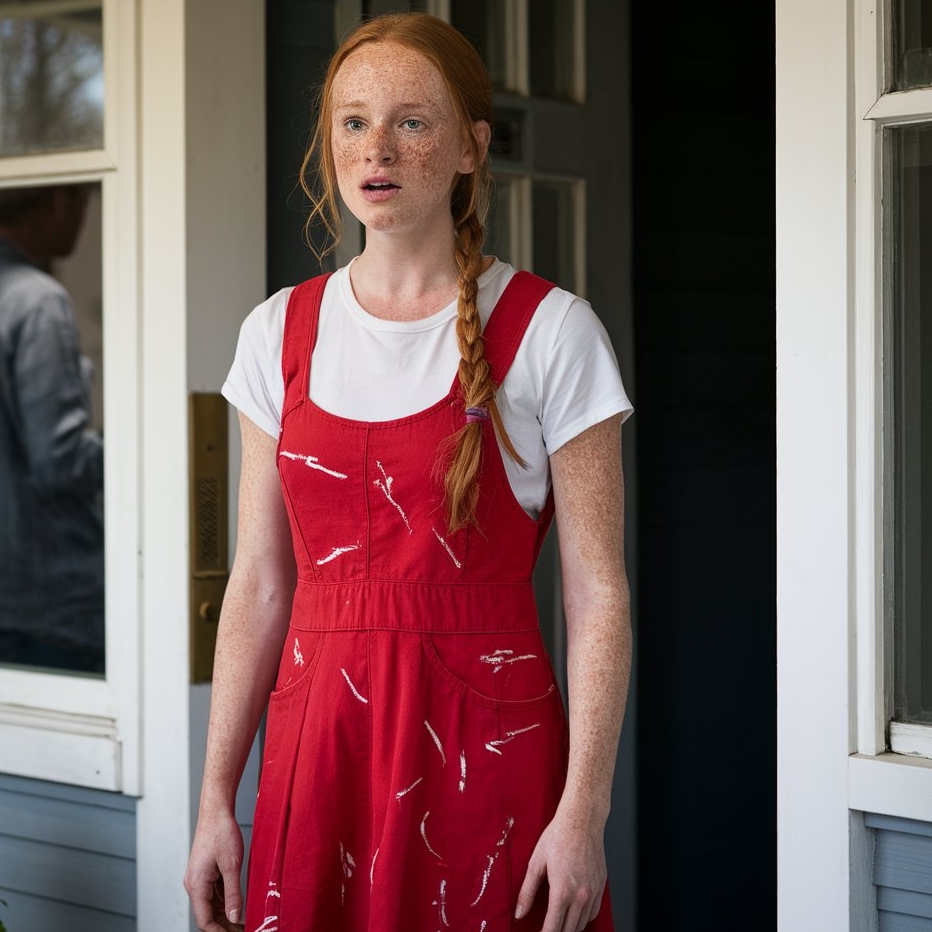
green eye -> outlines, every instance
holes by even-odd
[[[421,121],[417,119],[409,119],[403,122],[407,129],[416,130],[420,129],[423,125]]]

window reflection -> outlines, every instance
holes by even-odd
[[[99,397],[101,299],[100,185],[61,185],[0,190],[0,663],[102,674],[104,661],[103,474],[103,440],[95,422],[93,397]],[[84,352],[83,345],[96,350],[96,363]]]
[[[0,156],[13,156],[60,151],[99,148],[103,146],[103,68],[101,3],[84,0],[0,0]]]

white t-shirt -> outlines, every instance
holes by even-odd
[[[515,449],[529,465],[525,470],[503,451],[504,464],[515,496],[527,513],[535,518],[543,507],[550,489],[549,455],[590,426],[620,412],[626,417],[633,411],[625,392],[608,334],[587,302],[556,287],[544,298],[532,318],[513,363],[495,397],[502,420]],[[361,308],[351,288],[348,266],[337,271],[327,282],[321,305],[317,340],[312,359],[309,394],[317,406],[337,416],[372,422],[391,420],[421,411],[447,395],[455,377],[460,357],[455,331],[457,311],[455,302],[429,317],[412,321],[382,320]],[[284,288],[254,309],[243,323],[233,364],[221,393],[256,425],[277,439],[284,393],[281,359],[284,319],[291,288]],[[478,310],[484,327],[515,270],[497,259],[479,278]]]

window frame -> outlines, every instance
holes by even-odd
[[[136,89],[136,2],[103,0],[104,144],[102,149],[0,158],[0,185],[96,182],[102,186],[102,256],[103,338],[106,373],[103,404],[107,436],[104,461],[105,529],[106,669],[104,679],[0,667],[0,743],[3,772],[138,795],[140,791],[140,640],[141,570],[139,505],[140,497],[140,358],[138,317]]]
[[[895,508],[890,478],[894,452],[889,429],[889,316],[892,312],[889,231],[885,230],[884,195],[891,185],[891,150],[885,130],[932,122],[932,87],[890,91],[894,24],[891,0],[860,0],[856,5],[853,81],[853,204],[854,210],[853,263],[854,298],[851,322],[850,358],[852,384],[850,418],[852,438],[851,474],[853,528],[852,553],[853,583],[851,723],[848,802],[851,809],[932,822],[932,803],[926,771],[932,771],[932,726],[893,722],[893,601]]]

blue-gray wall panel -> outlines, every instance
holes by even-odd
[[[135,800],[118,794],[0,775],[0,897],[9,904],[0,914],[10,931],[66,929],[76,932],[128,932],[135,928],[136,900],[136,849]]]
[[[905,914],[928,919],[932,919],[932,896],[918,892],[881,887],[877,890],[877,907],[882,911]]]
[[[932,932],[932,920],[893,913],[879,912],[878,932]]]
[[[29,930],[33,932],[127,932],[136,932],[136,921],[134,917],[116,915],[24,894],[0,888],[0,898],[8,902],[8,908],[1,911],[0,915],[10,932]]]
[[[874,883],[879,887],[889,887],[928,894],[932,894],[932,838],[914,834],[885,830],[876,831],[874,863]]]

